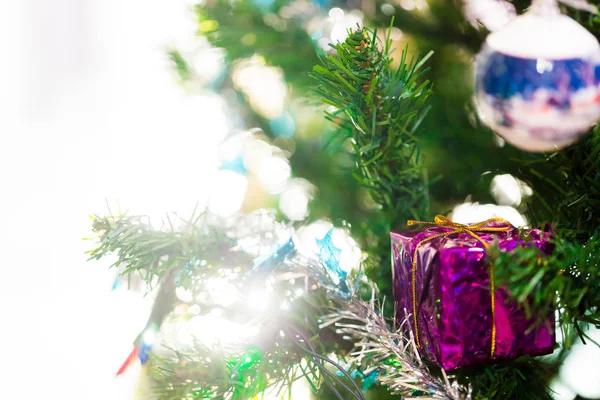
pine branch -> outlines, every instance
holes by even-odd
[[[425,102],[431,93],[429,81],[420,81],[425,71],[421,69],[429,56],[408,61],[405,51],[401,55],[400,66],[396,71],[391,68],[391,42],[388,37],[384,43],[379,43],[375,33],[363,28],[350,33],[345,42],[333,46],[338,55],[322,57],[322,65],[315,66],[312,76],[317,82],[317,91],[326,103],[336,110],[327,113],[327,118],[337,123],[342,131],[350,140],[356,163],[355,177],[361,185],[368,189],[375,202],[379,204],[389,224],[397,228],[403,225],[406,219],[426,216],[428,212],[428,191],[426,178],[421,163],[417,138],[418,128],[426,112]]]
[[[175,49],[171,49],[168,53],[168,56],[172,63],[173,63],[174,69],[180,81],[183,82],[188,81],[192,76],[192,71],[188,63],[179,51]]]
[[[526,356],[519,359],[486,367],[473,367],[460,370],[458,380],[471,388],[472,400],[486,400],[490,399],[499,400],[509,399],[514,400],[552,400],[548,383],[557,373],[556,365],[544,363]]]
[[[199,223],[203,216],[187,221],[183,221],[183,229],[176,229],[170,220],[159,230],[154,229],[146,216],[95,216],[92,228],[98,243],[97,247],[87,252],[91,259],[97,260],[112,255],[117,258],[110,266],[119,268],[121,275],[139,274],[151,290],[156,278],[161,278],[174,269],[183,269],[187,272],[181,275],[182,284],[187,284],[188,279],[196,274],[204,275],[211,270],[211,266],[222,262],[226,258],[234,267],[240,265],[247,269],[252,266],[251,259],[234,249],[234,241],[219,233],[207,230],[205,225]]]

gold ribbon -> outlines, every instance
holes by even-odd
[[[512,229],[512,225],[504,219],[497,217],[493,218],[471,225],[459,224],[444,216],[440,215],[435,217],[434,222],[427,222],[410,220],[406,221],[408,226],[419,225],[432,225],[452,230],[428,237],[420,241],[416,246],[413,254],[412,265],[412,289],[413,311],[413,318],[415,329],[416,344],[420,349],[420,344],[417,313],[416,271],[417,263],[417,252],[420,246],[425,243],[435,239],[445,237],[459,233],[466,233],[480,242],[487,249],[489,246],[486,241],[476,233],[491,233],[506,232]],[[491,357],[493,358],[495,354],[496,340],[495,299],[495,288],[493,263],[490,270],[490,283],[492,318],[492,332]],[[507,226],[499,227],[491,227],[485,226],[492,222],[501,222],[507,224]]]

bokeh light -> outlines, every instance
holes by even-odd
[[[193,301],[194,297],[193,292],[189,289],[187,289],[182,286],[178,286],[176,289],[176,295],[179,300],[185,303],[189,303]]]
[[[287,182],[291,175],[291,168],[287,160],[278,156],[273,156],[264,159],[260,162],[257,173],[262,186],[266,192],[273,194],[282,192],[285,188]]]
[[[281,210],[287,218],[293,221],[299,221],[304,219],[308,216],[309,210],[309,203],[312,198],[315,189],[308,181],[301,179],[292,179],[287,185],[280,197],[279,206]]]
[[[256,336],[259,332],[259,328],[251,324],[237,322],[228,320],[218,315],[212,314],[195,316],[187,322],[187,330],[191,336],[203,343],[206,347],[214,348],[226,345],[240,344]],[[184,340],[193,340],[190,336],[184,337]]]
[[[347,38],[349,29],[353,28],[354,29],[358,26],[362,26],[362,21],[363,17],[361,12],[354,10],[349,12],[345,12],[338,8],[332,8],[329,13],[330,21],[333,23],[329,37],[331,43],[343,42]]]
[[[263,312],[267,310],[272,302],[272,294],[268,291],[264,289],[258,288],[252,290],[249,294],[247,299],[247,303],[250,307],[250,308],[254,310]]]
[[[266,66],[264,58],[260,56],[256,56],[238,63],[235,67],[233,75],[233,80],[236,87],[245,93],[252,107],[256,112],[264,117],[271,119],[279,116],[284,112],[285,102],[287,95],[287,87],[284,80],[282,71],[278,68]]]
[[[573,348],[560,368],[559,375],[560,381],[568,388],[582,397],[591,399],[600,398],[600,372],[598,368],[598,360],[600,360],[600,349],[596,344],[592,342],[585,344],[578,342]],[[600,330],[590,326],[590,329],[585,333],[596,343],[600,343]]]
[[[553,392],[552,397],[556,400],[572,400],[576,398],[576,393],[570,388],[561,381],[556,379],[550,384],[550,388]]]
[[[504,218],[516,227],[527,227],[527,220],[519,211],[512,207],[506,206],[501,206],[493,204],[463,203],[454,208],[450,216],[453,221],[464,224],[471,224],[480,222],[490,218],[497,217]]]
[[[229,279],[213,277],[206,280],[205,284],[206,292],[202,292],[197,295],[199,301],[226,307],[230,306],[238,301],[240,297],[240,293],[237,287],[230,283]]]
[[[408,11],[411,11],[415,9],[416,7],[416,5],[415,0],[399,0],[400,6],[404,9]]]
[[[533,191],[528,185],[509,174],[502,174],[494,177],[491,183],[491,187],[490,192],[499,205],[517,207],[521,204],[523,199],[532,195]]]
[[[248,182],[246,177],[232,171],[224,170],[219,171],[215,179],[216,184],[214,186],[209,199],[209,210],[213,213],[220,216],[229,216],[240,210],[243,203]]]
[[[244,148],[244,163],[249,170],[257,171],[259,167],[263,160],[270,158],[273,153],[273,150],[271,145],[264,141],[259,139],[250,139],[246,141]]]
[[[223,72],[225,65],[225,53],[223,49],[210,47],[207,43],[201,48],[194,53],[191,58],[191,66],[196,75],[204,82],[211,82],[217,79]]]
[[[501,0],[464,0],[464,13],[466,18],[475,28],[479,28],[481,24],[488,30],[492,32],[502,27],[512,20],[517,15],[516,10],[513,4],[507,1]]]

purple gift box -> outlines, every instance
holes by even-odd
[[[526,354],[534,356],[552,353],[555,344],[554,321],[553,317],[533,328],[533,319],[528,319],[524,312],[502,287],[494,288],[494,299],[492,299],[492,285],[489,268],[484,261],[486,248],[479,238],[491,245],[496,239],[502,251],[513,251],[516,247],[525,243],[524,238],[547,254],[553,250],[548,242],[549,233],[536,229],[521,232],[506,222],[491,221],[479,226],[484,228],[470,232],[457,228],[458,224],[447,226],[437,225],[402,233],[391,233],[393,264],[393,287],[399,321],[406,321],[406,327],[413,332],[421,354],[447,371],[470,365],[516,358]],[[416,248],[416,265],[414,277],[412,265]],[[500,229],[494,232],[484,231],[490,230]]]

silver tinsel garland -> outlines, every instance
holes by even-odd
[[[442,377],[434,376],[419,355],[414,338],[410,330],[403,330],[404,321],[398,327],[393,321],[391,329],[388,322],[377,309],[377,301],[374,292],[369,303],[355,296],[348,301],[338,303],[331,313],[322,318],[321,329],[334,324],[337,333],[354,342],[354,347],[349,362],[362,368],[365,375],[375,372],[377,382],[388,387],[393,393],[414,398],[422,398],[460,400],[471,399],[470,390],[460,386],[458,382],[441,370]]]

